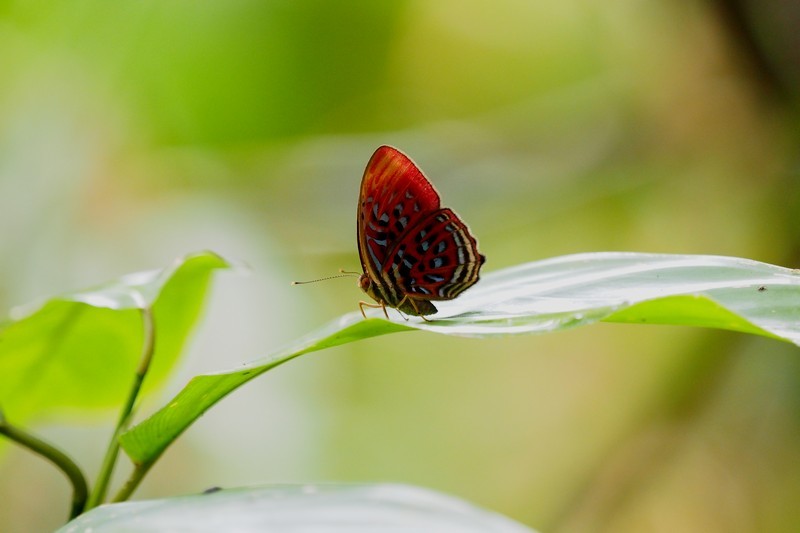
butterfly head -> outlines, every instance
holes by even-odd
[[[374,282],[365,272],[359,276],[358,283],[359,288],[374,300],[377,302],[385,301],[386,299],[378,283]]]

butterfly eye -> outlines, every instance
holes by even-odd
[[[371,285],[371,280],[366,274],[362,274],[359,278],[358,283],[359,287],[363,290],[366,291]]]

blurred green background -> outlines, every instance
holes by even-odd
[[[175,380],[142,408],[152,411],[196,373],[225,369],[260,356],[356,307],[362,295],[351,279],[298,288],[288,283],[359,267],[355,243],[355,206],[363,166],[378,144],[393,144],[411,155],[470,226],[487,258],[485,271],[572,252],[616,250],[736,255],[792,267],[800,265],[797,112],[800,8],[792,1],[454,1],[92,1],[62,2],[0,1],[0,297],[2,309],[139,270],[163,266],[186,252],[207,248],[252,265],[251,276],[220,275],[206,314]],[[794,346],[722,331],[602,324],[561,334],[494,340],[454,339],[419,333],[388,336],[305,356],[251,383],[201,418],[158,462],[136,497],[156,497],[258,483],[344,481],[400,481],[445,491],[548,532],[795,531],[800,519],[800,356]],[[0,461],[0,528],[5,532],[45,531],[57,527],[68,512],[68,486],[56,470],[24,451],[6,446]],[[39,421],[35,430],[65,447],[94,476],[115,414],[76,415]]]

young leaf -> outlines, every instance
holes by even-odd
[[[113,407],[120,404],[128,391],[142,349],[142,308],[152,306],[157,333],[154,361],[146,385],[151,388],[162,381],[174,363],[200,312],[212,270],[229,266],[220,256],[206,252],[187,256],[166,269],[132,274],[94,289],[64,294],[14,311],[11,318],[0,325],[0,405],[8,416],[18,423],[45,413],[49,416],[76,409]]]
[[[606,321],[688,325],[728,329],[800,343],[800,274],[796,271],[754,261],[729,257],[616,253],[593,253],[561,257],[525,264],[486,275],[479,284],[454,301],[437,302],[440,312],[427,322],[413,317],[406,321],[390,309],[391,322],[382,318],[382,310],[373,310],[366,321],[357,313],[348,314],[306,338],[267,357],[230,371],[196,376],[163,408],[121,436],[121,446],[137,464],[151,464],[177,436],[205,411],[226,395],[256,376],[297,356],[328,347],[388,333],[418,329],[446,334],[480,337],[537,333],[561,330],[602,320]]]

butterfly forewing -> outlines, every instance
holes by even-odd
[[[479,270],[485,258],[478,252],[476,241],[466,226],[451,209],[440,209],[439,195],[415,164],[406,156],[394,148],[382,146],[374,153],[367,166],[362,182],[357,216],[358,246],[364,274],[360,283],[363,289],[380,304],[398,308],[407,313],[418,315],[434,314],[437,310],[429,301],[452,299],[478,281]]]
[[[422,218],[439,208],[439,196],[433,187],[414,163],[402,153],[388,146],[381,146],[373,155],[368,164],[362,181],[358,211],[358,244],[362,265],[370,275],[376,276],[384,266],[391,247],[410,225],[411,227]]]

